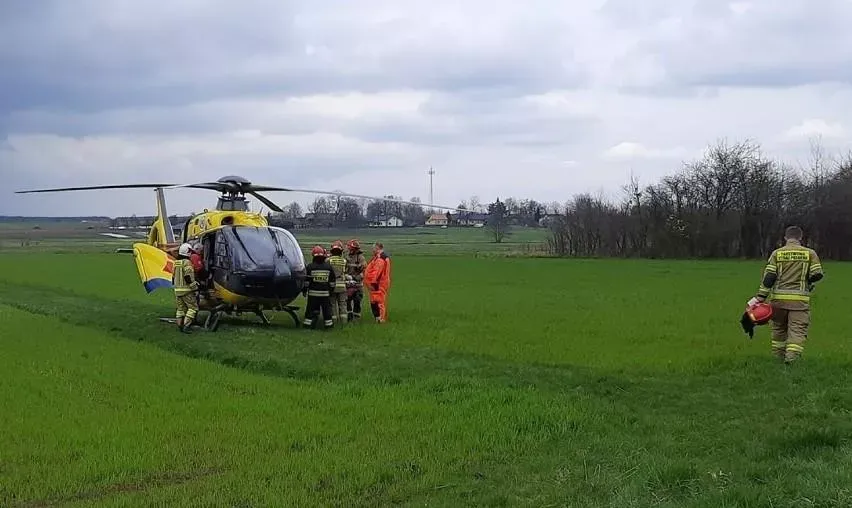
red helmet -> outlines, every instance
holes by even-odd
[[[314,257],[326,256],[326,252],[324,248],[319,245],[317,245],[312,248],[311,255]]]
[[[747,315],[754,325],[762,325],[768,323],[772,317],[773,313],[772,306],[764,302],[755,305],[751,308],[747,310]]]
[[[350,250],[356,250],[360,248],[360,244],[358,240],[356,239],[351,239],[348,243],[347,245]]]

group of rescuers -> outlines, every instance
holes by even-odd
[[[345,254],[343,242],[338,240],[331,244],[330,253],[321,245],[314,246],[311,252],[312,260],[306,267],[306,283],[301,292],[307,299],[303,327],[313,328],[321,312],[325,329],[332,328],[336,322],[343,323],[361,319],[365,283],[368,290],[371,312],[376,322],[384,324],[387,320],[387,298],[391,282],[391,260],[384,250],[383,244],[378,242],[373,245],[373,255],[369,263],[362,251],[358,240],[352,238],[347,245]],[[200,287],[198,280],[203,278],[204,267],[200,245],[194,246],[186,242],[178,248],[178,255],[174,265],[173,280],[176,303],[176,325],[181,332],[189,333],[199,309],[198,294]]]
[[[306,267],[309,284],[302,290],[307,299],[304,326],[312,327],[321,310],[325,328],[333,327],[335,321],[342,322],[360,318],[363,283],[368,285],[372,313],[377,322],[385,322],[387,318],[386,300],[390,284],[390,259],[385,253],[381,243],[374,244],[372,260],[367,263],[356,239],[348,242],[348,254],[344,256],[343,242],[337,241],[332,244],[330,258],[324,247],[317,245],[312,250],[313,261]],[[815,283],[823,279],[824,273],[819,256],[814,249],[802,245],[803,231],[799,226],[791,226],[785,229],[784,245],[772,251],[764,268],[761,282],[756,295],[747,302],[747,309],[769,300],[772,309],[771,324],[771,351],[778,359],[786,364],[796,361],[803,353],[811,321],[810,299]],[[198,288],[193,273],[202,267],[200,256],[185,243],[181,247],[175,267],[175,289],[177,304],[177,326],[185,332],[191,324],[198,309],[193,290]]]

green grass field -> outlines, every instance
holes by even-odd
[[[537,259],[469,254],[490,252],[475,236],[457,237],[449,256],[398,236],[386,236],[389,251],[397,252],[388,324],[360,323],[329,332],[296,330],[284,314],[266,328],[247,316],[243,323],[224,322],[219,332],[181,335],[156,319],[173,313],[170,293],[144,294],[129,256],[104,253],[113,247],[7,249],[0,261],[0,506],[343,506],[413,506],[798,507],[852,506],[850,343],[846,289],[852,282],[852,266],[825,262],[827,277],[815,296],[812,333],[803,362],[788,369],[771,361],[765,327],[750,342],[739,327],[738,316],[758,283],[761,263]],[[518,240],[514,252],[537,241],[531,236]],[[316,235],[299,238],[305,246],[328,237]]]

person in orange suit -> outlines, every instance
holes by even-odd
[[[387,310],[386,303],[391,281],[391,262],[390,258],[384,251],[383,244],[376,242],[373,247],[373,256],[366,268],[365,275],[365,280],[370,293],[370,301],[372,313],[378,323],[383,323],[387,321]]]

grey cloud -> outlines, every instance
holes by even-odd
[[[535,18],[510,19],[500,36],[470,44],[461,39],[471,36],[435,26],[436,37],[418,26],[425,22],[417,13],[401,16],[399,7],[377,0],[366,5],[337,2],[314,4],[304,1],[286,3],[269,0],[218,3],[93,1],[39,3],[40,10],[14,2],[0,6],[0,49],[0,66],[3,70],[4,93],[0,102],[0,114],[23,109],[90,111],[133,106],[172,106],[226,97],[289,93],[294,95],[349,90],[374,91],[395,88],[467,89],[500,86],[521,90],[575,85],[583,81],[582,69],[574,65],[570,54],[552,44],[551,31],[528,32]],[[380,16],[383,9],[398,16],[391,21],[378,22],[369,18]],[[370,7],[378,6],[374,15]]]
[[[331,130],[355,139],[373,142],[399,142],[423,145],[469,145],[500,144],[538,146],[569,144],[587,140],[600,125],[597,118],[587,115],[571,115],[555,112],[512,95],[503,90],[489,92],[452,94],[434,93],[412,114],[377,113],[348,117],[327,116],[324,112],[300,111],[295,107],[287,110],[287,102],[233,101],[193,105],[177,108],[114,110],[91,114],[61,114],[45,112],[13,113],[7,117],[7,126],[17,134],[37,134],[47,132],[64,136],[121,135],[191,135],[212,134],[225,131],[256,130],[268,135],[300,135]]]
[[[370,141],[398,141],[437,145],[504,145],[537,146],[570,145],[589,140],[600,126],[599,118],[585,115],[570,115],[553,113],[542,107],[524,102],[523,98],[507,97],[499,93],[469,94],[438,94],[431,96],[418,109],[425,116],[418,121],[363,125],[350,132],[354,136]]]
[[[300,118],[298,122],[280,121],[270,125],[270,119],[266,118],[258,110],[239,111],[239,104],[226,104],[208,103],[172,108],[159,107],[155,108],[119,109],[87,114],[83,113],[60,113],[44,111],[12,112],[4,119],[0,119],[0,129],[17,134],[39,134],[48,133],[71,137],[109,135],[188,135],[211,134],[225,131],[256,130],[268,131],[277,134],[308,134],[316,131],[321,125],[320,119]]]
[[[844,0],[824,0],[817,3],[804,0],[790,0],[783,2],[768,0],[734,3],[703,0],[680,2],[661,0],[640,3],[617,0],[608,2],[606,12],[614,26],[633,29],[642,35],[634,51],[623,57],[624,61],[649,57],[666,72],[657,82],[641,87],[646,90],[712,86],[731,87],[786,87],[828,82],[852,83],[852,33],[848,29],[848,22],[852,17],[852,2]],[[623,16],[632,8],[634,16]]]

